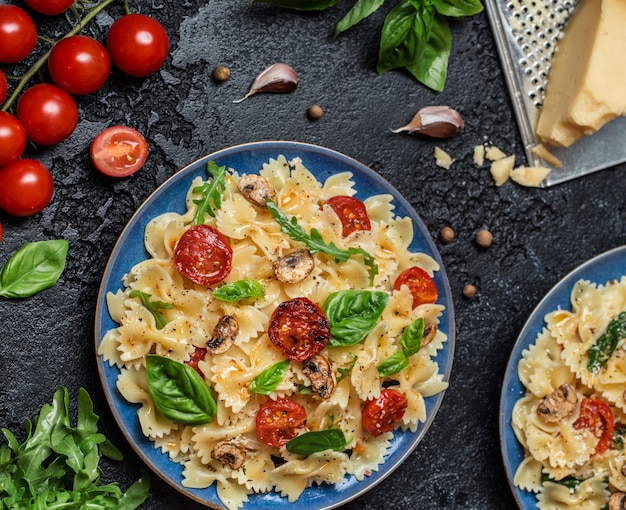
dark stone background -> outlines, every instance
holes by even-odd
[[[524,162],[522,147],[486,13],[452,24],[453,48],[445,92],[433,93],[399,70],[380,76],[375,71],[379,33],[390,4],[334,41],[333,27],[353,3],[347,1],[321,13],[294,13],[261,5],[251,6],[244,0],[130,2],[131,3],[131,10],[155,16],[166,26],[171,42],[170,56],[161,71],[144,79],[129,78],[114,70],[107,84],[93,95],[77,98],[81,122],[72,137],[55,147],[29,148],[28,154],[51,167],[56,185],[52,203],[39,215],[19,220],[0,213],[5,235],[0,246],[2,264],[24,242],[65,237],[71,244],[66,270],[57,285],[27,300],[0,300],[0,424],[14,431],[21,430],[23,419],[34,416],[60,384],[69,388],[72,399],[81,385],[92,395],[102,431],[125,452],[125,462],[104,464],[103,481],[118,480],[124,488],[138,477],[142,464],[121,434],[106,404],[96,369],[93,326],[98,286],[112,247],[128,219],[150,193],[178,169],[204,155],[229,146],[258,140],[293,140],[321,145],[347,154],[379,172],[409,199],[436,239],[440,228],[450,224],[457,234],[453,243],[439,246],[451,282],[457,315],[456,353],[449,388],[434,423],[418,448],[389,478],[362,497],[346,505],[346,509],[431,508],[510,509],[516,507],[502,467],[498,430],[500,388],[509,354],[523,323],[544,294],[563,276],[585,260],[623,243],[625,219],[623,165],[547,189],[526,189],[509,182],[498,189],[485,166],[479,169],[472,161],[473,145],[489,141]],[[99,175],[90,165],[88,151],[91,140],[108,124],[127,124],[141,131],[151,144],[147,165],[132,177],[115,181]],[[432,104],[450,105],[463,114],[466,129],[453,139],[437,143],[457,159],[449,171],[436,166],[432,155],[435,142],[419,137],[390,133],[389,128],[404,125],[420,107]],[[300,77],[300,88],[288,95],[260,94],[238,105],[231,102],[244,95],[257,73],[277,60],[293,65]],[[152,495],[143,509],[201,508],[153,475]],[[83,32],[102,40],[114,18],[122,14],[121,0],[96,18]],[[63,34],[68,27],[62,17],[36,19],[42,31]],[[494,244],[487,250],[479,249],[472,240],[481,227],[493,232]],[[211,80],[211,70],[220,63],[231,67],[231,80],[219,85]],[[307,119],[307,107],[318,102],[326,112],[318,122]],[[471,301],[461,296],[464,284],[475,284],[479,292]]]

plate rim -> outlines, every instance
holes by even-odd
[[[210,160],[217,160],[242,153],[273,149],[275,158],[283,151],[298,151],[306,167],[305,155],[312,153],[331,160],[337,160],[350,167],[351,171],[361,171],[367,179],[372,179],[392,195],[395,208],[401,207],[411,219],[414,229],[414,243],[417,238],[427,246],[429,255],[441,266],[436,275],[441,281],[440,298],[444,296],[445,309],[442,315],[448,326],[446,346],[436,358],[444,381],[450,383],[456,344],[456,319],[451,288],[444,261],[426,225],[419,214],[398,189],[380,174],[359,161],[336,150],[305,142],[278,140],[267,140],[239,144],[217,150],[199,158],[179,169],[155,188],[141,203],[127,221],[114,244],[105,266],[97,294],[94,326],[95,354],[99,377],[108,406],[119,429],[129,445],[151,472],[187,498],[210,508],[224,509],[218,497],[215,502],[202,497],[198,494],[215,488],[214,484],[208,488],[200,490],[183,487],[180,482],[182,475],[182,466],[168,458],[167,462],[181,470],[178,482],[165,475],[162,471],[148,456],[147,448],[159,452],[153,442],[139,436],[140,445],[135,439],[117,411],[117,406],[113,402],[115,388],[111,388],[106,382],[105,371],[119,370],[114,366],[110,366],[98,353],[98,347],[107,328],[102,329],[102,315],[108,315],[106,307],[106,295],[112,283],[111,272],[121,249],[147,208],[170,187],[204,165]],[[446,390],[428,398],[432,406],[425,422],[420,423],[416,432],[405,431],[401,433],[414,435],[408,447],[380,475],[378,470],[358,483],[358,488],[342,499],[328,503],[324,500],[322,506],[307,506],[307,510],[330,510],[358,498],[384,480],[410,456],[424,438],[440,409]],[[279,500],[269,499],[269,503],[280,501],[295,509],[294,503],[288,503],[287,499],[273,492],[260,495],[251,494],[250,497],[266,497],[277,496]],[[135,407],[120,397],[121,405]],[[391,443],[398,441],[399,434],[395,433]],[[244,503],[244,510],[251,507],[250,503]],[[124,288],[119,280],[116,288]],[[266,160],[259,160],[259,168]],[[315,485],[304,490],[324,486]],[[378,467],[383,469],[387,461]],[[365,190],[364,195],[371,196]]]

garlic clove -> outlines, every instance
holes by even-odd
[[[292,92],[297,88],[299,80],[295,70],[289,65],[282,63],[275,63],[264,70],[255,78],[249,91],[243,98],[233,101],[235,103],[239,103],[243,101],[254,94],[261,92],[286,93]]]
[[[449,138],[455,136],[460,130],[464,128],[464,123],[460,114],[455,110],[447,106],[428,106],[419,110],[408,124],[402,127],[390,130],[394,133],[406,132],[410,134],[421,134],[435,138]]]

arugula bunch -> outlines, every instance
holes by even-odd
[[[377,69],[379,75],[394,69],[404,68],[420,82],[436,91],[442,91],[445,84],[452,39],[448,20],[470,16],[482,12],[483,6],[480,0],[400,0],[387,15],[381,33]],[[350,10],[336,25],[334,35],[335,37],[357,24],[374,13],[384,4],[385,0],[356,0]],[[338,0],[250,0],[251,4],[266,3],[284,8],[305,11],[323,10],[336,5]]]
[[[149,495],[149,478],[144,476],[131,485],[125,493],[114,483],[99,486],[100,474],[99,463],[102,455],[115,460],[122,460],[122,453],[106,439],[104,435],[98,432],[97,423],[99,418],[93,411],[92,402],[86,390],[80,387],[78,394],[78,412],[76,427],[71,427],[68,410],[68,390],[62,386],[55,392],[52,403],[42,406],[38,418],[33,422],[25,420],[27,438],[21,445],[13,433],[5,428],[1,429],[9,444],[0,444],[0,508],[37,510],[46,508],[65,509],[104,509],[133,510],[143,503]]]

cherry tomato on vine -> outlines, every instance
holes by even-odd
[[[58,143],[67,138],[74,130],[78,121],[78,109],[72,97],[66,92],[51,84],[41,83],[31,87],[23,93],[18,102],[16,110],[16,115],[25,128],[27,136],[34,143],[45,145],[50,145]]]
[[[32,52],[36,45],[37,41],[37,31],[33,21],[29,15],[22,9],[13,5],[0,5],[0,63],[15,63],[27,57]]]
[[[110,28],[106,38],[106,46],[114,65],[123,72],[131,76],[140,77],[146,76],[155,72],[162,66],[167,57],[169,49],[169,38],[164,28],[156,19],[140,14],[127,14],[116,20]]]
[[[176,245],[174,253],[174,261],[177,270],[196,284],[207,286],[220,282],[230,274],[232,267],[232,249],[225,236],[216,229],[208,225],[200,224],[191,227],[183,233]]]
[[[413,308],[425,303],[435,303],[438,298],[438,290],[432,277],[424,270],[416,266],[412,266],[401,273],[396,280],[394,284],[394,290],[400,290],[402,285],[406,285],[409,289],[413,298]]]
[[[72,6],[74,0],[25,0],[25,3],[31,8],[37,12],[43,14],[52,16],[60,14],[64,12]]]
[[[602,401],[594,398],[584,398],[581,403],[579,416],[573,425],[574,429],[589,429],[599,440],[595,450],[595,454],[601,455],[608,449],[611,444],[614,432],[614,418],[613,413],[609,405]]]
[[[0,70],[0,103],[2,103],[6,97],[7,91],[7,82],[5,74]]]
[[[23,217],[33,215],[44,209],[50,201],[53,193],[53,178],[47,167],[35,160],[24,158],[0,169],[0,208],[11,215]]]
[[[52,48],[48,62],[48,67],[50,75],[55,84],[70,94],[80,95],[89,94],[99,89],[107,80],[111,67],[109,55],[103,45],[93,38],[82,35],[76,35],[62,39]]]
[[[362,423],[365,430],[375,436],[391,431],[401,420],[405,412],[408,405],[406,397],[399,391],[392,389],[383,389],[379,397],[368,401],[364,406],[362,412]]]
[[[146,161],[148,153],[148,144],[142,134],[127,126],[112,126],[102,131],[92,142],[90,152],[91,159],[94,165],[101,173],[113,177],[125,177],[138,171]]]
[[[326,202],[335,212],[339,218],[342,224],[342,236],[345,237],[357,230],[371,230],[371,224],[364,204],[359,200],[350,196],[341,195],[332,197]]]
[[[275,400],[269,400],[262,405],[259,410],[256,417],[256,427],[257,435],[265,444],[279,448],[283,446],[301,432],[305,430],[307,417],[305,408],[300,404],[287,398],[279,398]]]
[[[26,145],[26,132],[19,120],[12,115],[6,112],[0,112],[0,167],[10,164],[16,161],[21,157]]]

